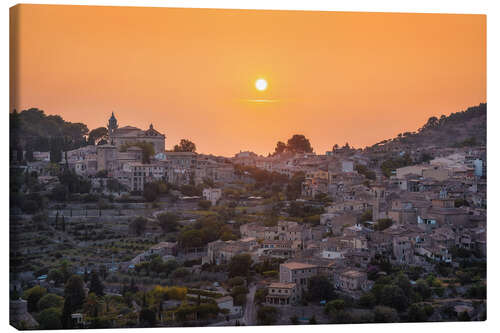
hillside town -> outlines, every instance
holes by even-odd
[[[416,132],[408,132],[363,149],[344,144],[333,146],[329,152],[315,152],[306,136],[297,134],[285,142],[278,142],[273,153],[263,156],[244,150],[229,158],[197,153],[195,143],[185,139],[167,151],[168,133],[162,133],[151,124],[147,130],[119,123],[119,112],[110,114],[105,126],[89,132],[82,123],[79,134],[68,134],[60,141],[34,136],[33,123],[53,120],[36,108],[11,114],[11,129],[14,123],[19,144],[11,147],[10,264],[10,323],[22,329],[260,325],[477,320],[486,320],[486,186],[487,160],[485,136],[487,126],[470,128],[470,136],[450,136],[450,143],[419,144],[432,136],[486,116],[486,104],[459,113],[431,119]]]

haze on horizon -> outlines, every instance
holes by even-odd
[[[323,153],[335,144],[343,145],[346,141],[356,147],[364,147],[406,131],[415,131],[431,116],[447,115],[486,101],[486,15],[419,14],[185,9],[134,7],[19,5],[11,9],[11,31],[17,31],[17,39],[11,41],[11,111],[37,107],[49,114],[58,114],[68,121],[85,123],[91,129],[105,125],[113,110],[121,127],[127,125],[147,128],[152,122],[156,129],[165,134],[168,150],[184,137],[195,142],[199,152],[231,156],[243,149],[266,155],[274,150],[277,141],[285,141],[294,134],[305,134],[317,153]],[[254,85],[257,78],[268,80],[267,91],[258,91]]]

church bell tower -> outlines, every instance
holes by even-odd
[[[108,133],[109,139],[111,144],[113,144],[113,139],[112,135],[114,132],[118,127],[117,119],[116,119],[113,111],[112,114],[108,122]]]

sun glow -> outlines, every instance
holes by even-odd
[[[258,79],[257,81],[256,79],[255,85],[256,89],[260,91],[265,91],[267,88],[268,84],[266,80],[264,79]]]

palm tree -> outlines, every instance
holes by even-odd
[[[114,301],[113,296],[109,295],[106,295],[103,297],[103,301],[105,305],[105,313],[108,313],[110,310],[110,306],[112,305]]]
[[[98,317],[99,313],[99,310],[101,306],[101,300],[97,297],[95,293],[90,293],[88,296],[86,301],[84,305],[84,310],[86,314],[92,317]]]

